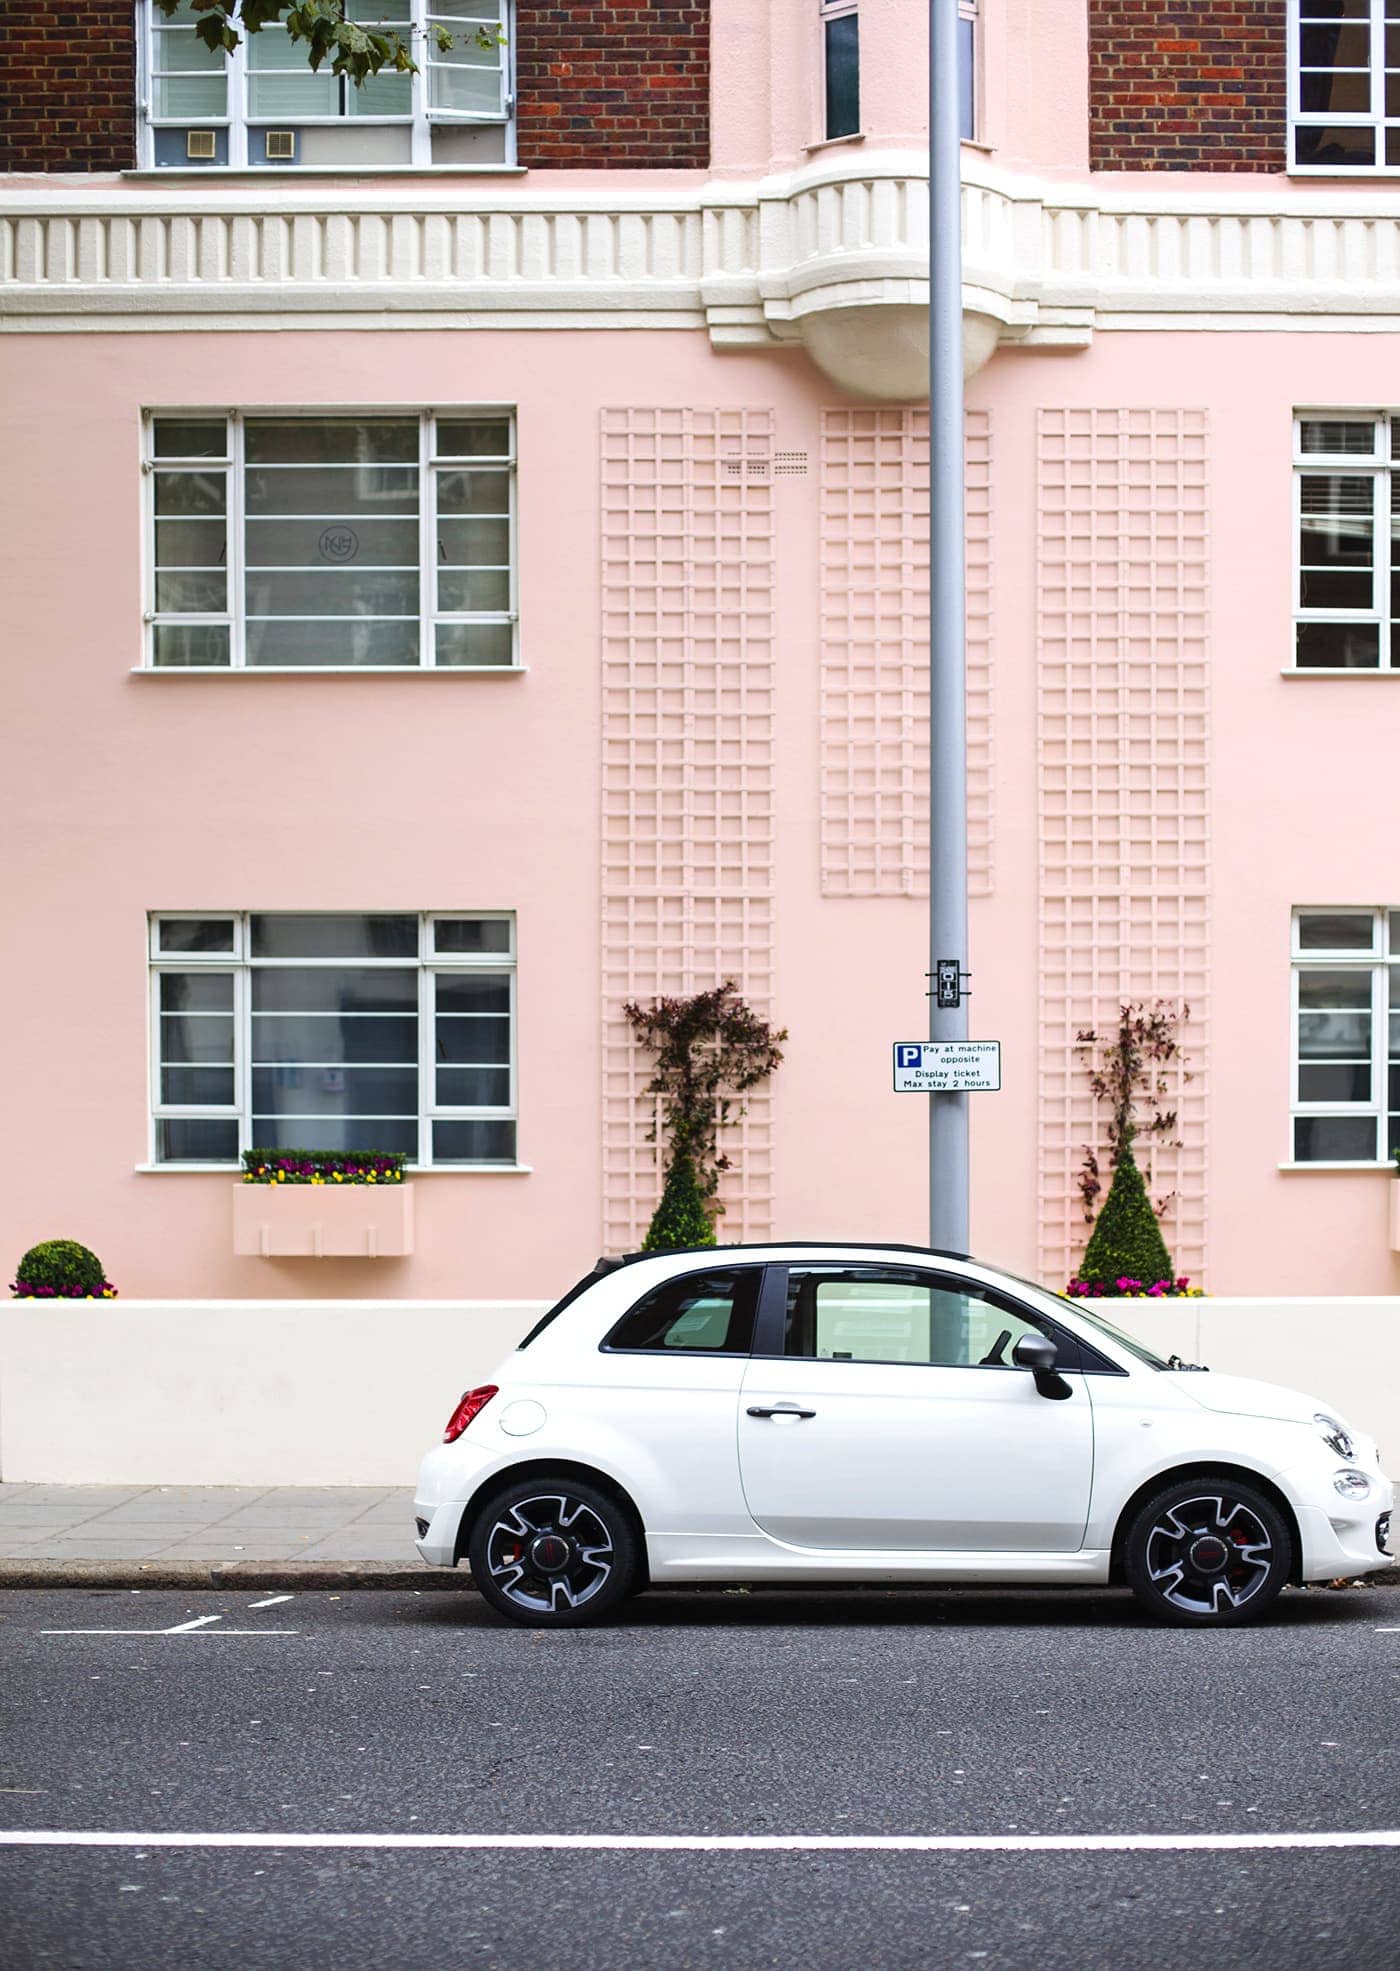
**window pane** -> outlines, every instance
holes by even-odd
[[[223,568],[226,560],[226,524],[222,518],[198,519],[171,519],[158,520],[155,529],[155,556],[157,569],[188,568]]]
[[[417,1060],[418,1021],[414,1016],[348,1016],[335,1014],[263,1015],[252,1020],[252,1058],[255,1063],[314,1062],[408,1063]]]
[[[1377,1161],[1377,1124],[1371,1117],[1309,1117],[1294,1118],[1294,1160],[1299,1161]]]
[[[419,663],[419,621],[344,618],[327,621],[310,619],[283,621],[258,617],[247,623],[245,653],[248,666],[285,666],[297,668],[370,667],[412,667]]]
[[[643,1297],[610,1334],[605,1345],[611,1350],[683,1350],[747,1354],[751,1346],[761,1272],[755,1267],[732,1272],[694,1274],[667,1282]]]
[[[1371,29],[1364,14],[1334,20],[1331,24],[1309,24],[1306,16],[1311,14],[1311,8],[1306,8],[1304,22],[1300,29],[1299,42],[1300,63],[1304,68],[1331,69],[1367,69],[1371,58]]]
[[[245,475],[248,515],[318,515],[326,521],[356,519],[361,515],[416,515],[418,508],[418,471],[416,466],[367,464],[361,465],[326,464],[299,466],[249,465]]]
[[[161,1073],[161,1099],[164,1104],[175,1106],[232,1106],[235,1100],[235,1075],[232,1067],[163,1066]]]
[[[234,950],[235,921],[227,917],[201,918],[181,918],[168,917],[158,920],[158,947],[163,952],[209,952],[230,953]]]
[[[508,1068],[438,1068],[436,1078],[436,1104],[442,1107],[487,1108],[508,1108],[510,1104],[510,1076]]]
[[[1374,669],[1380,665],[1380,630],[1378,625],[1353,622],[1299,622],[1296,627],[1296,664],[1298,668],[1339,669],[1353,668]]]
[[[153,421],[153,454],[155,458],[225,458],[228,452],[227,426],[224,420],[196,420],[161,418]]]
[[[508,471],[496,469],[461,470],[445,469],[437,473],[438,510],[441,515],[484,515],[507,516],[510,510],[510,475]]]
[[[249,572],[246,582],[246,604],[249,618],[306,616],[313,618],[334,617],[417,617],[419,606],[419,575],[416,567],[409,571],[379,571],[351,568],[338,571]]]
[[[418,1154],[418,1125],[415,1120],[375,1117],[359,1119],[316,1113],[304,1116],[255,1114],[252,1123],[252,1148],[273,1150],[303,1149],[329,1151],[346,1150],[399,1152],[415,1159]]]
[[[234,978],[231,972],[200,971],[196,972],[166,972],[159,974],[159,1005],[162,1013],[195,1012],[232,1012],[234,1004]]]
[[[516,1123],[504,1120],[437,1121],[433,1125],[433,1158],[435,1163],[501,1162],[512,1163],[516,1160]]]
[[[412,914],[300,914],[254,914],[250,920],[252,957],[299,958],[346,957],[417,957],[418,947],[418,918]]]
[[[153,663],[159,667],[228,667],[231,661],[229,628],[218,625],[158,625],[153,629]]]
[[[418,1110],[417,1068],[286,1064],[273,1067],[257,1067],[252,1072],[253,1108],[262,1115],[414,1116]]]
[[[237,1118],[206,1119],[162,1118],[156,1123],[156,1157],[161,1162],[199,1162],[237,1164],[239,1152],[239,1134]]]
[[[513,627],[510,623],[483,624],[437,623],[435,630],[435,661],[439,667],[512,667],[514,663]]]
[[[349,86],[346,91],[346,111],[352,117],[409,117],[412,111],[412,80],[410,75],[397,73],[386,66],[377,76],[368,77],[359,87]]]
[[[1360,1009],[1369,1011],[1372,1001],[1372,983],[1370,970],[1326,970],[1310,968],[1299,973],[1299,999],[1301,1007],[1325,1010]]]
[[[1369,564],[1364,570],[1338,571],[1303,569],[1300,590],[1300,605],[1306,609],[1348,610],[1366,610],[1373,606],[1373,586]]]
[[[417,1012],[417,973],[414,969],[333,967],[317,968],[254,966],[252,973],[252,1004],[254,1012]]]
[[[508,566],[510,561],[510,523],[505,518],[461,519],[440,517],[437,526],[437,553],[440,564],[463,566]]]
[[[187,121],[216,120],[224,118],[227,104],[226,81],[222,74],[157,76],[152,81],[152,114],[158,119]]]
[[[1316,71],[1303,73],[1300,78],[1300,109],[1305,112],[1331,112],[1337,115],[1364,115],[1369,113],[1371,100],[1371,78],[1368,70],[1354,71]]]
[[[226,475],[221,469],[200,472],[160,469],[154,476],[154,510],[157,515],[224,515],[226,511]]]
[[[446,457],[505,457],[510,455],[510,424],[508,419],[439,419],[436,424],[435,444],[438,455]]]
[[[417,464],[419,449],[419,420],[415,418],[365,419],[308,417],[283,419],[249,419],[246,424],[245,455],[249,465],[382,464]]]
[[[511,946],[511,921],[503,918],[439,918],[433,922],[433,949],[440,954],[508,953]]]
[[[1371,1098],[1371,1070],[1369,1062],[1327,1066],[1307,1065],[1300,1067],[1298,1081],[1298,1101],[1306,1103],[1336,1103],[1347,1102],[1368,1103]]]
[[[248,520],[245,530],[245,552],[249,568],[339,569],[351,565],[357,568],[374,567],[417,568],[421,557],[417,517],[369,517],[360,515],[352,521],[327,522],[314,517],[304,519]]]
[[[234,1062],[234,1024],[231,1017],[223,1014],[162,1014],[160,1021],[160,1045],[162,1062],[175,1065],[192,1064],[230,1064]]]
[[[1371,166],[1375,164],[1375,143],[1373,130],[1369,126],[1319,125],[1298,124],[1293,131],[1296,164],[1303,167],[1331,167],[1343,169]]]
[[[452,49],[445,54],[433,53],[429,67],[429,101],[431,109],[462,114],[490,116],[502,114],[502,66],[499,51],[477,48],[467,31],[457,37]]]
[[[154,596],[156,611],[164,613],[225,613],[227,609],[227,578],[223,569],[165,571],[158,568],[155,575]]]
[[[505,973],[473,972],[469,973],[436,973],[436,1004],[438,1013],[508,1013],[510,1009],[510,975]]]
[[[326,64],[317,74],[310,71],[304,45],[292,43],[289,38],[273,29],[249,39],[259,51],[255,57],[251,47],[248,86],[249,117],[255,119],[339,116],[341,83]],[[268,57],[274,49],[278,58],[286,56],[290,72],[277,72]],[[262,61],[259,70],[250,66],[254,58]],[[260,47],[263,42],[270,44],[269,50]]]
[[[1372,951],[1375,945],[1375,918],[1371,912],[1301,912],[1298,919],[1298,942],[1300,950]]]
[[[1303,453],[1374,455],[1376,449],[1377,427],[1373,420],[1302,419],[1300,423],[1300,448]]]
[[[438,1062],[451,1065],[482,1066],[508,1063],[510,1058],[510,1018],[505,1015],[466,1017],[438,1015],[435,1031],[435,1055]],[[439,1095],[439,1100],[446,1102],[474,1101],[478,1098]]]
[[[858,16],[854,12],[826,21],[825,26],[825,91],[826,111],[825,134],[828,139],[854,134],[860,129],[859,82]]]
[[[444,612],[505,613],[510,608],[510,576],[508,570],[478,570],[470,571],[440,568],[438,578],[438,608]]]
[[[159,17],[155,23],[154,66],[157,71],[183,73],[199,72],[223,73],[224,55],[222,48],[209,48],[191,27],[166,23]]]
[[[1369,1058],[1371,1042],[1371,1017],[1369,1013],[1300,1013],[1298,1022],[1299,1056],[1305,1060],[1352,1061]]]

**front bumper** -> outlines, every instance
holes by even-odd
[[[1380,1472],[1366,1471],[1373,1487],[1366,1500],[1347,1500],[1334,1491],[1329,1477],[1320,1485],[1312,1471],[1304,1496],[1293,1495],[1302,1544],[1300,1575],[1303,1582],[1360,1576],[1385,1571],[1398,1565],[1396,1553],[1381,1541],[1388,1534],[1393,1503],[1393,1484]]]

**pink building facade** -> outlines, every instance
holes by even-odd
[[[675,156],[535,154],[558,61],[526,66],[533,7],[517,0],[501,60],[421,82],[376,120],[252,62],[216,74],[137,6],[132,158],[105,171],[0,158],[6,664],[5,1253],[71,1235],[140,1297],[543,1297],[644,1232],[660,1182],[625,1001],[732,980],[790,1036],[783,1067],[736,1132],[720,1237],[922,1238],[927,1221],[924,1103],[891,1093],[891,1043],[925,1031],[927,498],[925,10],[913,0],[726,0],[642,10],[691,48],[639,60],[641,79],[692,87],[700,34],[709,66],[706,129],[678,113]],[[1384,36],[1277,9],[1278,90],[1261,68],[1154,23],[1153,74],[1179,58],[1227,107],[1177,111],[1158,150],[1115,136],[1135,92],[1114,53],[1124,11],[1083,0],[982,0],[964,7],[972,1034],[1002,1041],[1003,1091],[974,1097],[973,1239],[980,1253],[1061,1284],[1087,1236],[1076,1179],[1098,1127],[1077,1040],[1131,999],[1189,1006],[1176,1135],[1150,1162],[1177,1266],[1221,1294],[1395,1293],[1388,1181],[1400,1129],[1400,872],[1390,851],[1392,475],[1400,440],[1400,163],[1386,167]],[[413,1224],[355,1239],[233,1220],[238,1151],[269,1141],[409,1151]],[[628,111],[627,83],[572,99],[573,123]],[[1229,146],[1230,102],[1246,104],[1252,149]],[[1192,114],[1223,135],[1212,152],[1179,136]]]

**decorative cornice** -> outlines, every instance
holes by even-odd
[[[743,182],[711,181],[637,189],[544,190],[536,178],[495,185],[400,181],[352,189],[324,182],[270,195],[261,185],[141,184],[0,192],[0,326],[13,330],[156,329],[338,325],[705,328],[716,348],[805,341],[827,368],[846,361],[839,348],[888,326],[906,340],[927,299],[927,186],[922,152],[832,152],[794,173]],[[984,353],[998,341],[1081,347],[1101,328],[1391,328],[1400,309],[1400,193],[1351,187],[1317,191],[1280,180],[1206,191],[1163,183],[1060,183],[1000,172],[969,151],[964,160],[965,305]]]

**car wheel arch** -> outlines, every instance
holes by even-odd
[[[532,1479],[569,1479],[589,1485],[611,1498],[628,1518],[636,1536],[641,1574],[637,1584],[638,1591],[648,1585],[645,1525],[635,1502],[625,1488],[607,1472],[577,1460],[556,1458],[525,1460],[496,1470],[479,1485],[463,1507],[454,1550],[454,1565],[466,1559],[471,1530],[477,1516],[489,1498],[501,1490]]]
[[[1187,1481],[1235,1480],[1262,1494],[1279,1511],[1288,1530],[1291,1549],[1289,1579],[1295,1585],[1301,1580],[1302,1556],[1301,1532],[1293,1503],[1274,1481],[1252,1467],[1218,1461],[1188,1462],[1161,1470],[1138,1486],[1119,1511],[1111,1544],[1110,1581],[1121,1586],[1124,1579],[1124,1550],[1128,1531],[1143,1505],[1157,1493]]]

